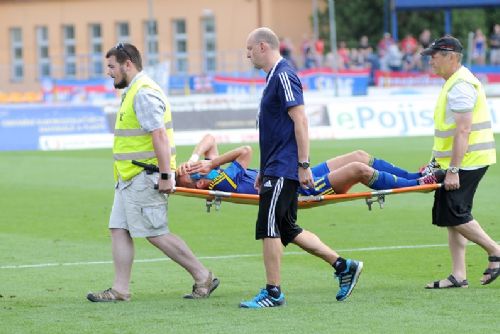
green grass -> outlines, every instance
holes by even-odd
[[[446,231],[430,225],[431,194],[409,194],[387,197],[385,208],[368,211],[363,201],[347,202],[299,212],[299,224],[315,233],[344,256],[363,260],[366,268],[351,298],[341,303],[335,301],[337,283],[332,280],[332,270],[321,261],[303,253],[295,246],[288,247],[283,259],[282,284],[288,303],[287,307],[264,310],[244,310],[236,308],[240,301],[252,297],[264,283],[261,244],[254,240],[255,207],[224,203],[220,212],[205,213],[204,201],[172,195],[169,202],[170,229],[185,239],[202,261],[218,275],[222,284],[210,299],[194,301],[181,299],[182,294],[190,291],[192,281],[188,274],[142,239],[136,241],[136,260],[158,260],[134,263],[132,285],[133,301],[129,303],[94,304],[84,299],[87,291],[107,288],[112,284],[113,272],[107,223],[113,196],[111,150],[55,152],[1,152],[0,160],[0,333],[254,333],[258,332],[329,333],[482,333],[498,331],[497,307],[500,290],[500,282],[481,287],[479,280],[487,263],[485,254],[478,246],[468,247],[468,270],[469,288],[431,291],[422,288],[427,282],[448,276],[450,269]],[[415,169],[428,159],[433,139],[427,137],[409,138],[311,142],[311,160],[316,163],[335,155],[360,148],[409,169]],[[500,167],[495,165],[488,172],[476,195],[474,215],[495,240],[500,240],[496,193],[500,180]],[[179,159],[189,157],[190,147],[179,147]],[[47,263],[53,266],[34,267],[30,265]]]

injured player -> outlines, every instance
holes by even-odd
[[[443,180],[445,173],[432,161],[418,172],[409,172],[384,160],[376,158],[361,150],[357,150],[343,155],[334,157],[311,168],[314,179],[314,188],[306,188],[299,187],[299,195],[303,196],[347,193],[353,185],[361,183],[370,188],[376,190],[389,189],[439,183]],[[212,135],[206,134],[196,146],[189,161],[181,164],[177,170],[176,186],[198,189],[204,189],[247,194],[257,194],[258,190],[254,186],[255,181],[259,174],[258,170],[248,168],[252,158],[252,150],[250,146],[241,146],[223,154],[219,155],[216,140]],[[205,158],[200,160],[200,156]],[[223,168],[225,164],[229,165]]]

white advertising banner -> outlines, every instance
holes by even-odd
[[[335,100],[328,104],[328,110],[333,138],[358,138],[381,137],[394,137],[428,135],[433,135],[434,124],[432,119],[437,96],[433,95],[410,95],[408,96],[385,96],[381,98],[375,98],[365,97]],[[493,132],[500,132],[500,98],[490,98],[488,101],[492,118]]]

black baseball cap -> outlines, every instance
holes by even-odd
[[[422,56],[431,55],[439,51],[450,51],[460,53],[462,53],[463,47],[458,39],[451,36],[445,36],[435,40],[428,48],[424,49],[421,53]]]

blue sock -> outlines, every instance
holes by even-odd
[[[414,179],[412,180],[397,176],[383,171],[379,171],[375,170],[371,180],[368,185],[371,188],[377,190],[381,190],[397,188],[405,187],[414,186],[418,185],[418,181]]]
[[[372,167],[377,170],[387,172],[394,175],[405,178],[406,179],[417,179],[421,177],[422,176],[419,172],[415,173],[408,172],[408,171],[394,165],[384,160],[376,158],[372,158],[373,162],[372,161],[371,167]]]

